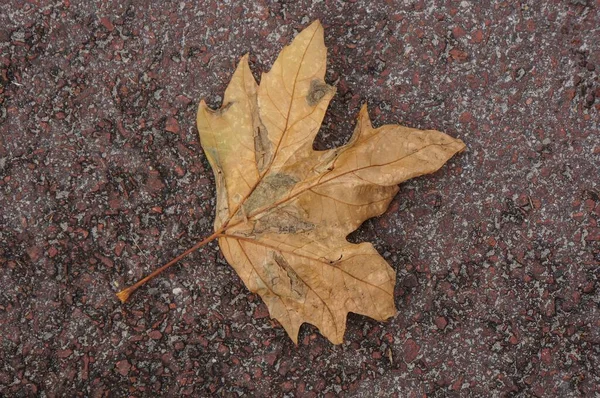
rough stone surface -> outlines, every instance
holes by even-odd
[[[327,396],[483,396],[590,397],[600,395],[600,82],[600,0],[447,1],[443,0],[287,2],[43,1],[8,0],[0,10],[0,388],[1,396]],[[399,122],[421,128],[437,128],[466,141],[469,149],[434,175],[407,182],[385,215],[365,223],[350,239],[372,241],[398,272],[396,297],[399,314],[386,324],[350,315],[345,344],[332,347],[312,326],[304,326],[296,347],[269,315],[257,296],[249,293],[212,244],[189,257],[121,305],[113,294],[210,233],[214,209],[214,179],[199,144],[194,124],[197,102],[203,97],[216,107],[237,61],[247,51],[258,78],[299,29],[318,17],[325,26],[330,58],[327,80],[339,88],[315,147],[332,147],[348,140],[360,103],[368,101],[376,125]]]

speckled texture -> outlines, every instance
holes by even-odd
[[[487,396],[588,397],[600,395],[600,131],[600,0],[504,1],[481,7],[477,1],[229,2],[109,2],[69,1],[60,2],[9,0],[0,12],[0,395],[9,397],[48,396],[339,396]],[[200,97],[217,106],[238,58],[248,51],[257,79],[296,32],[318,17],[323,22],[330,56],[328,80],[339,88],[316,146],[324,149],[347,141],[361,102],[369,102],[375,125],[398,122],[421,128],[437,128],[466,141],[469,149],[434,175],[407,182],[385,215],[367,222],[350,239],[372,241],[398,272],[396,298],[399,314],[387,324],[354,315],[349,318],[345,344],[333,347],[310,326],[303,327],[296,347],[255,295],[249,293],[212,243],[136,293],[123,307],[113,294],[210,233],[215,203],[213,177],[200,147],[193,120]]]

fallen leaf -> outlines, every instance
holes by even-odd
[[[272,317],[277,319],[296,343],[301,323],[307,322],[317,326],[323,335],[336,344],[342,343],[348,311],[365,315],[383,321],[396,313],[394,298],[395,272],[369,243],[351,244],[345,238],[367,219],[382,214],[398,190],[397,184],[410,178],[437,170],[453,155],[465,147],[462,142],[437,131],[424,131],[390,125],[374,129],[369,120],[366,105],[361,109],[357,128],[349,143],[342,147],[324,151],[313,151],[313,142],[335,89],[325,83],[326,57],[322,26],[316,21],[296,37],[291,45],[283,49],[269,73],[263,74],[260,86],[256,84],[248,65],[248,56],[243,57],[226,91],[222,108],[213,112],[201,101],[197,120],[202,146],[214,171],[217,184],[217,212],[214,229],[219,232],[219,244],[226,259],[235,269],[250,291],[260,293]]]
[[[223,253],[250,291],[258,293],[267,305],[271,317],[277,319],[296,344],[300,326],[306,322],[313,324],[334,344],[342,344],[348,312],[366,315],[377,320],[386,320],[396,314],[394,300],[395,272],[370,243],[351,244],[345,238],[367,219],[383,213],[398,190],[398,184],[408,179],[436,171],[450,158],[465,147],[463,142],[435,130],[419,130],[392,124],[373,129],[365,105],[360,111],[356,128],[348,144],[338,148],[322,151],[313,151],[313,142],[336,88],[325,83],[326,55],[322,26],[317,20],[298,35],[291,44],[283,49],[270,71],[262,75],[258,86],[249,68],[247,55],[242,58],[225,93],[222,107],[214,112],[201,100],[196,121],[202,146],[214,172],[217,188],[217,206],[214,227],[215,233],[162,268],[166,267],[216,237]],[[119,298],[126,300],[128,293]]]

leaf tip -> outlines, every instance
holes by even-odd
[[[365,127],[372,127],[371,124],[370,118],[368,112],[368,107],[366,103],[361,106],[358,117],[359,123],[360,123]]]
[[[367,104],[366,103],[362,105],[357,117],[357,121],[353,136],[350,141],[351,143],[357,141],[359,137],[370,132],[374,131],[372,126],[368,112]]]
[[[250,55],[248,51],[247,53],[243,54],[239,61],[238,65],[248,65],[249,63],[249,57]]]
[[[390,310],[389,313],[384,314],[384,318],[383,321],[387,321],[397,316],[399,312],[396,307],[394,303],[393,302],[392,304],[391,312]],[[392,298],[392,303],[393,301],[393,299]]]
[[[296,335],[289,335],[291,339],[296,347],[298,346],[298,334],[294,334]]]
[[[324,32],[324,29],[322,24],[320,20],[318,19],[314,20],[309,26],[304,29],[303,32],[305,31],[310,32],[315,32],[321,30],[321,32]]]
[[[450,144],[448,148],[453,152],[451,156],[462,153],[467,151],[467,147],[464,141],[461,140],[461,139],[448,136],[451,141],[449,144]]]
[[[197,109],[196,118],[196,123],[199,130],[201,125],[200,123],[207,110],[209,110],[209,109],[204,99],[202,99],[199,104]]]

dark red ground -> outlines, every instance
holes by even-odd
[[[600,28],[600,0],[509,1],[499,2],[454,1],[254,2],[114,2],[67,1],[61,2],[8,0],[0,8],[0,396],[59,396],[356,396],[591,397],[600,395]],[[282,47],[302,28],[318,17],[325,26],[330,58],[328,80],[339,87],[316,147],[338,146],[349,137],[360,103],[368,101],[375,124],[400,122],[415,127],[439,129],[464,140],[469,148],[436,174],[406,183],[386,214],[365,224],[351,239],[372,241],[398,272],[396,297],[399,314],[386,324],[351,315],[344,345],[334,347],[311,326],[302,327],[299,346],[294,346],[257,296],[249,293],[212,243],[137,293],[128,305],[121,305],[113,294],[210,233],[215,203],[213,177],[199,144],[195,123],[196,106],[202,97],[217,105],[239,57],[248,51],[257,77],[268,68]]]

